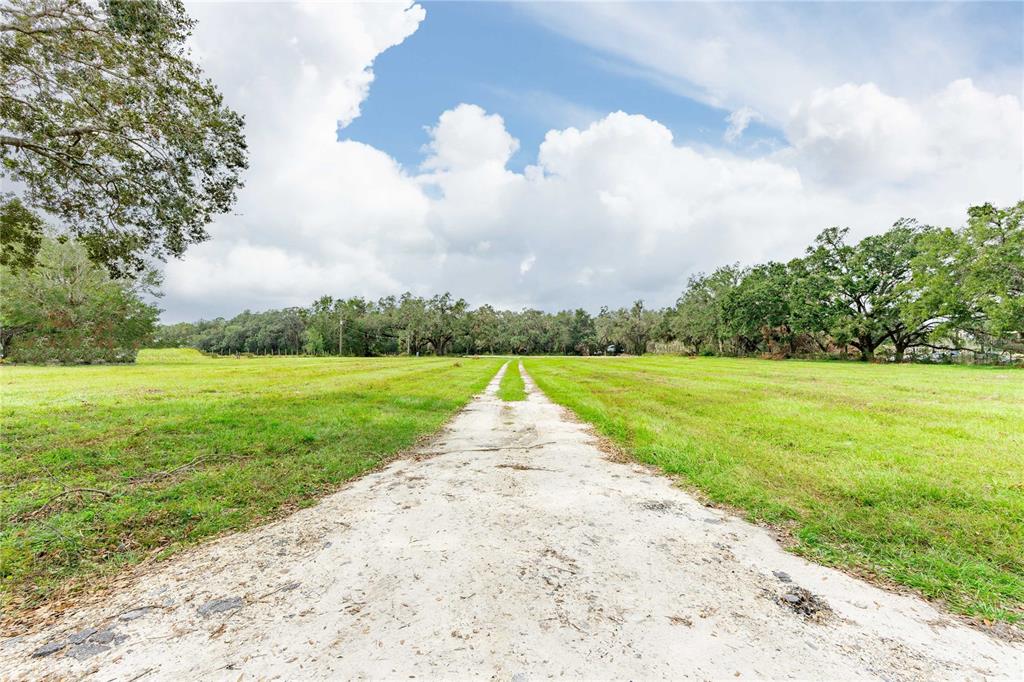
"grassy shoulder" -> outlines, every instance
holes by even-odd
[[[609,359],[529,358],[525,366],[541,389],[643,461],[683,477],[715,502],[743,509],[753,520],[789,526],[795,540],[794,551],[822,563],[858,570],[915,589],[960,613],[994,621],[1024,621],[1024,372],[1018,370],[923,366],[661,357]]]
[[[368,470],[437,428],[487,384],[502,362],[496,359],[406,358],[369,359],[301,358],[214,359],[189,351],[143,351],[136,366],[0,367],[2,395],[0,462],[0,607],[10,613],[40,604],[57,593],[76,589],[92,577],[113,572],[156,551],[169,552],[223,531],[244,528],[284,510],[306,506],[347,479]]]
[[[509,363],[507,368],[499,385],[498,396],[504,401],[522,401],[526,399],[525,385],[519,369],[519,359],[513,359]]]

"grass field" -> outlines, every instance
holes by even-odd
[[[794,550],[816,561],[866,572],[945,601],[953,611],[997,621],[1020,622],[1024,619],[1024,371],[1003,369],[683,358],[527,358],[524,365],[544,391],[644,461],[679,475],[714,501],[744,510],[752,519],[785,526],[795,538]],[[503,359],[206,358],[192,351],[144,351],[137,365],[96,367],[0,367],[0,608],[12,615],[153,554],[163,555],[223,531],[245,527],[306,504],[436,429],[491,379]],[[498,390],[504,400],[523,400],[524,386],[513,359]]]
[[[751,519],[789,526],[796,542],[794,550],[818,562],[859,570],[908,587],[945,602],[954,611],[991,620],[1019,622],[1024,618],[1024,372],[1018,370],[927,366],[718,359],[655,358],[625,359],[528,358],[524,364],[541,389],[643,461],[679,475],[713,501],[745,510]]]
[[[192,351],[143,351],[136,366],[0,367],[2,397],[0,462],[0,608],[11,614],[159,551],[166,553],[225,530],[242,528],[287,509],[309,505],[343,481],[371,468],[436,428],[487,384],[502,362],[496,359],[373,359],[301,358],[211,359]]]
[[[501,399],[505,401],[520,401],[525,400],[526,396],[524,381],[519,371],[519,359],[514,357],[509,363],[506,371],[499,385],[498,394]]]

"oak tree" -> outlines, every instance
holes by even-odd
[[[58,229],[77,238],[91,258],[119,276],[144,269],[147,257],[181,256],[189,245],[208,239],[206,225],[233,205],[247,161],[242,117],[224,104],[222,96],[191,58],[186,43],[194,25],[180,0],[6,0],[0,6],[0,176],[13,187],[23,206],[45,213]],[[21,255],[4,258],[15,260],[33,255],[32,230],[4,231],[3,250],[17,249]]]

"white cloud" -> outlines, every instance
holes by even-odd
[[[327,290],[369,294],[399,286],[392,274],[397,253],[432,249],[432,237],[423,224],[430,202],[393,159],[378,150],[355,141],[337,142],[336,130],[357,117],[374,77],[371,64],[382,51],[399,44],[416,30],[426,13],[419,5],[404,3],[377,4],[305,3],[243,5],[228,3],[195,3],[187,8],[199,22],[191,44],[206,73],[219,85],[228,104],[245,115],[251,165],[236,209],[211,226],[212,242],[192,249],[183,261],[169,261],[166,270],[164,305],[170,319],[227,313],[238,308],[304,304]]]
[[[480,106],[469,104],[460,104],[453,109],[442,114],[436,127],[429,129],[431,141],[426,148],[430,154],[423,164],[423,168],[444,171],[474,171],[490,166],[504,167],[519,146],[519,142],[506,131],[503,119],[497,114],[487,114]]]
[[[882,172],[888,181],[922,170],[922,152],[929,142],[924,120],[909,101],[884,94],[872,83],[863,85],[847,84],[836,88],[814,92],[808,101],[798,104],[786,126],[787,136],[797,153],[812,171],[839,181],[861,176],[867,171]]]
[[[727,118],[729,125],[723,136],[724,140],[729,143],[734,143],[738,141],[751,122],[763,120],[763,117],[755,110],[749,107],[744,107],[732,112]]]
[[[694,265],[727,258],[754,258],[783,243],[794,230],[786,223],[805,212],[806,199],[798,172],[769,160],[751,160],[676,145],[668,128],[643,116],[616,112],[584,128],[549,131],[537,154],[538,163],[517,174],[504,167],[505,147],[487,142],[506,138],[489,124],[495,120],[478,108],[461,108],[465,135],[435,135],[431,148],[437,158],[448,158],[448,142],[455,148],[494,149],[495,153],[484,162],[476,158],[473,167],[487,172],[449,172],[440,177],[429,176],[442,193],[433,202],[429,225],[442,239],[448,258],[434,276],[439,287],[468,292],[481,301],[513,298],[524,274],[529,272],[527,302],[544,305],[594,305],[644,296],[670,301]],[[482,240],[492,245],[486,253],[477,248]],[[475,145],[468,131],[475,131],[482,138]],[[441,115],[446,124],[455,119]]]
[[[244,307],[290,306],[299,302],[306,304],[327,290],[367,292],[396,289],[400,283],[386,274],[373,254],[364,250],[346,249],[335,243],[333,258],[313,259],[275,246],[255,245],[243,240],[220,246],[214,242],[197,247],[176,273],[178,278],[174,294],[197,299],[231,303],[239,311]]]
[[[495,229],[514,208],[517,186],[523,183],[523,177],[508,170],[506,164],[520,143],[508,133],[500,116],[487,113],[477,105],[461,104],[453,109],[442,113],[436,126],[429,129],[431,140],[426,148],[429,153],[421,168],[426,172],[417,179],[420,184],[434,188],[441,193],[441,198],[432,202],[427,222],[433,234],[441,241],[446,252],[479,251],[479,242],[489,242],[490,248],[503,242],[503,236]]]
[[[974,7],[969,3],[952,4],[864,3],[812,3],[783,5],[764,3],[524,3],[518,7],[544,25],[605,55],[607,67],[649,79],[664,88],[732,112],[750,106],[774,124],[786,122],[793,104],[820,88],[833,88],[849,82],[877,84],[882,90],[916,98],[936,91],[966,76],[993,92],[1020,94],[1022,78],[1020,19],[995,29],[990,21],[980,30],[972,30]],[[1005,46],[1011,59],[1005,63],[993,59],[993,45]]]
[[[523,259],[520,264],[519,268],[520,276],[524,275],[530,271],[533,267],[536,261],[536,257],[534,254],[530,254],[530,255]]]
[[[953,82],[938,92],[916,100],[888,95],[871,83],[860,85],[847,84],[814,92],[807,100],[798,104],[786,125],[786,134],[793,147],[781,155],[792,159],[807,176],[835,186],[869,185],[882,190],[909,183],[916,190],[930,188],[936,193],[934,198],[941,206],[943,186],[959,185],[958,196],[968,189],[977,200],[990,198],[1008,203],[1021,195],[1022,161],[1024,157],[1024,126],[1019,98],[1009,95],[998,96],[978,89],[968,78]]]
[[[641,35],[661,57],[689,55],[699,97],[729,105],[733,141],[760,115],[783,130],[789,145],[759,157],[740,156],[726,149],[678,145],[668,127],[641,114],[607,113],[583,124],[551,130],[537,150],[525,150],[536,161],[518,173],[508,166],[519,145],[500,115],[469,103],[455,104],[431,126],[421,168],[409,171],[384,152],[360,142],[335,140],[335,128],[357,116],[373,79],[372,60],[413,33],[425,14],[417,5],[258,5],[243,12],[224,6],[199,6],[196,50],[231,104],[247,115],[252,164],[237,212],[214,225],[212,242],[191,250],[184,261],[168,263],[165,306],[170,320],[307,303],[322,294],[379,296],[409,290],[424,294],[447,290],[480,304],[547,307],[621,305],[642,297],[659,306],[673,301],[690,273],[729,262],[794,257],[826,225],[847,224],[858,234],[880,231],[904,214],[937,223],[960,222],[969,203],[1009,203],[1022,197],[1023,116],[1019,97],[1002,94],[965,79],[951,79],[914,96],[872,81],[836,79],[825,59],[795,62],[792,82],[780,88],[742,85],[741,78],[764,78],[759,65],[738,52],[739,38],[722,18],[737,15],[747,30],[746,9],[735,6],[693,9],[715,19],[695,48],[685,43],[700,32],[687,28],[673,53],[671,31],[645,21],[654,7],[631,9],[585,6],[589,23],[594,12],[622,21],[624,35]],[[748,47],[785,61],[786,50],[756,35]]]

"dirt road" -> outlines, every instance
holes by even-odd
[[[138,578],[131,587],[66,617],[59,627],[0,642],[0,677],[122,679],[495,678],[521,681],[551,677],[623,678],[769,678],[858,679],[1021,678],[1024,674],[1024,646],[1002,642],[945,616],[918,599],[895,595],[784,553],[766,531],[702,505],[666,480],[635,465],[609,462],[585,427],[571,420],[532,386],[527,402],[503,403],[494,395],[497,379],[428,446],[352,483],[314,507],[257,530],[224,538],[183,554]]]

